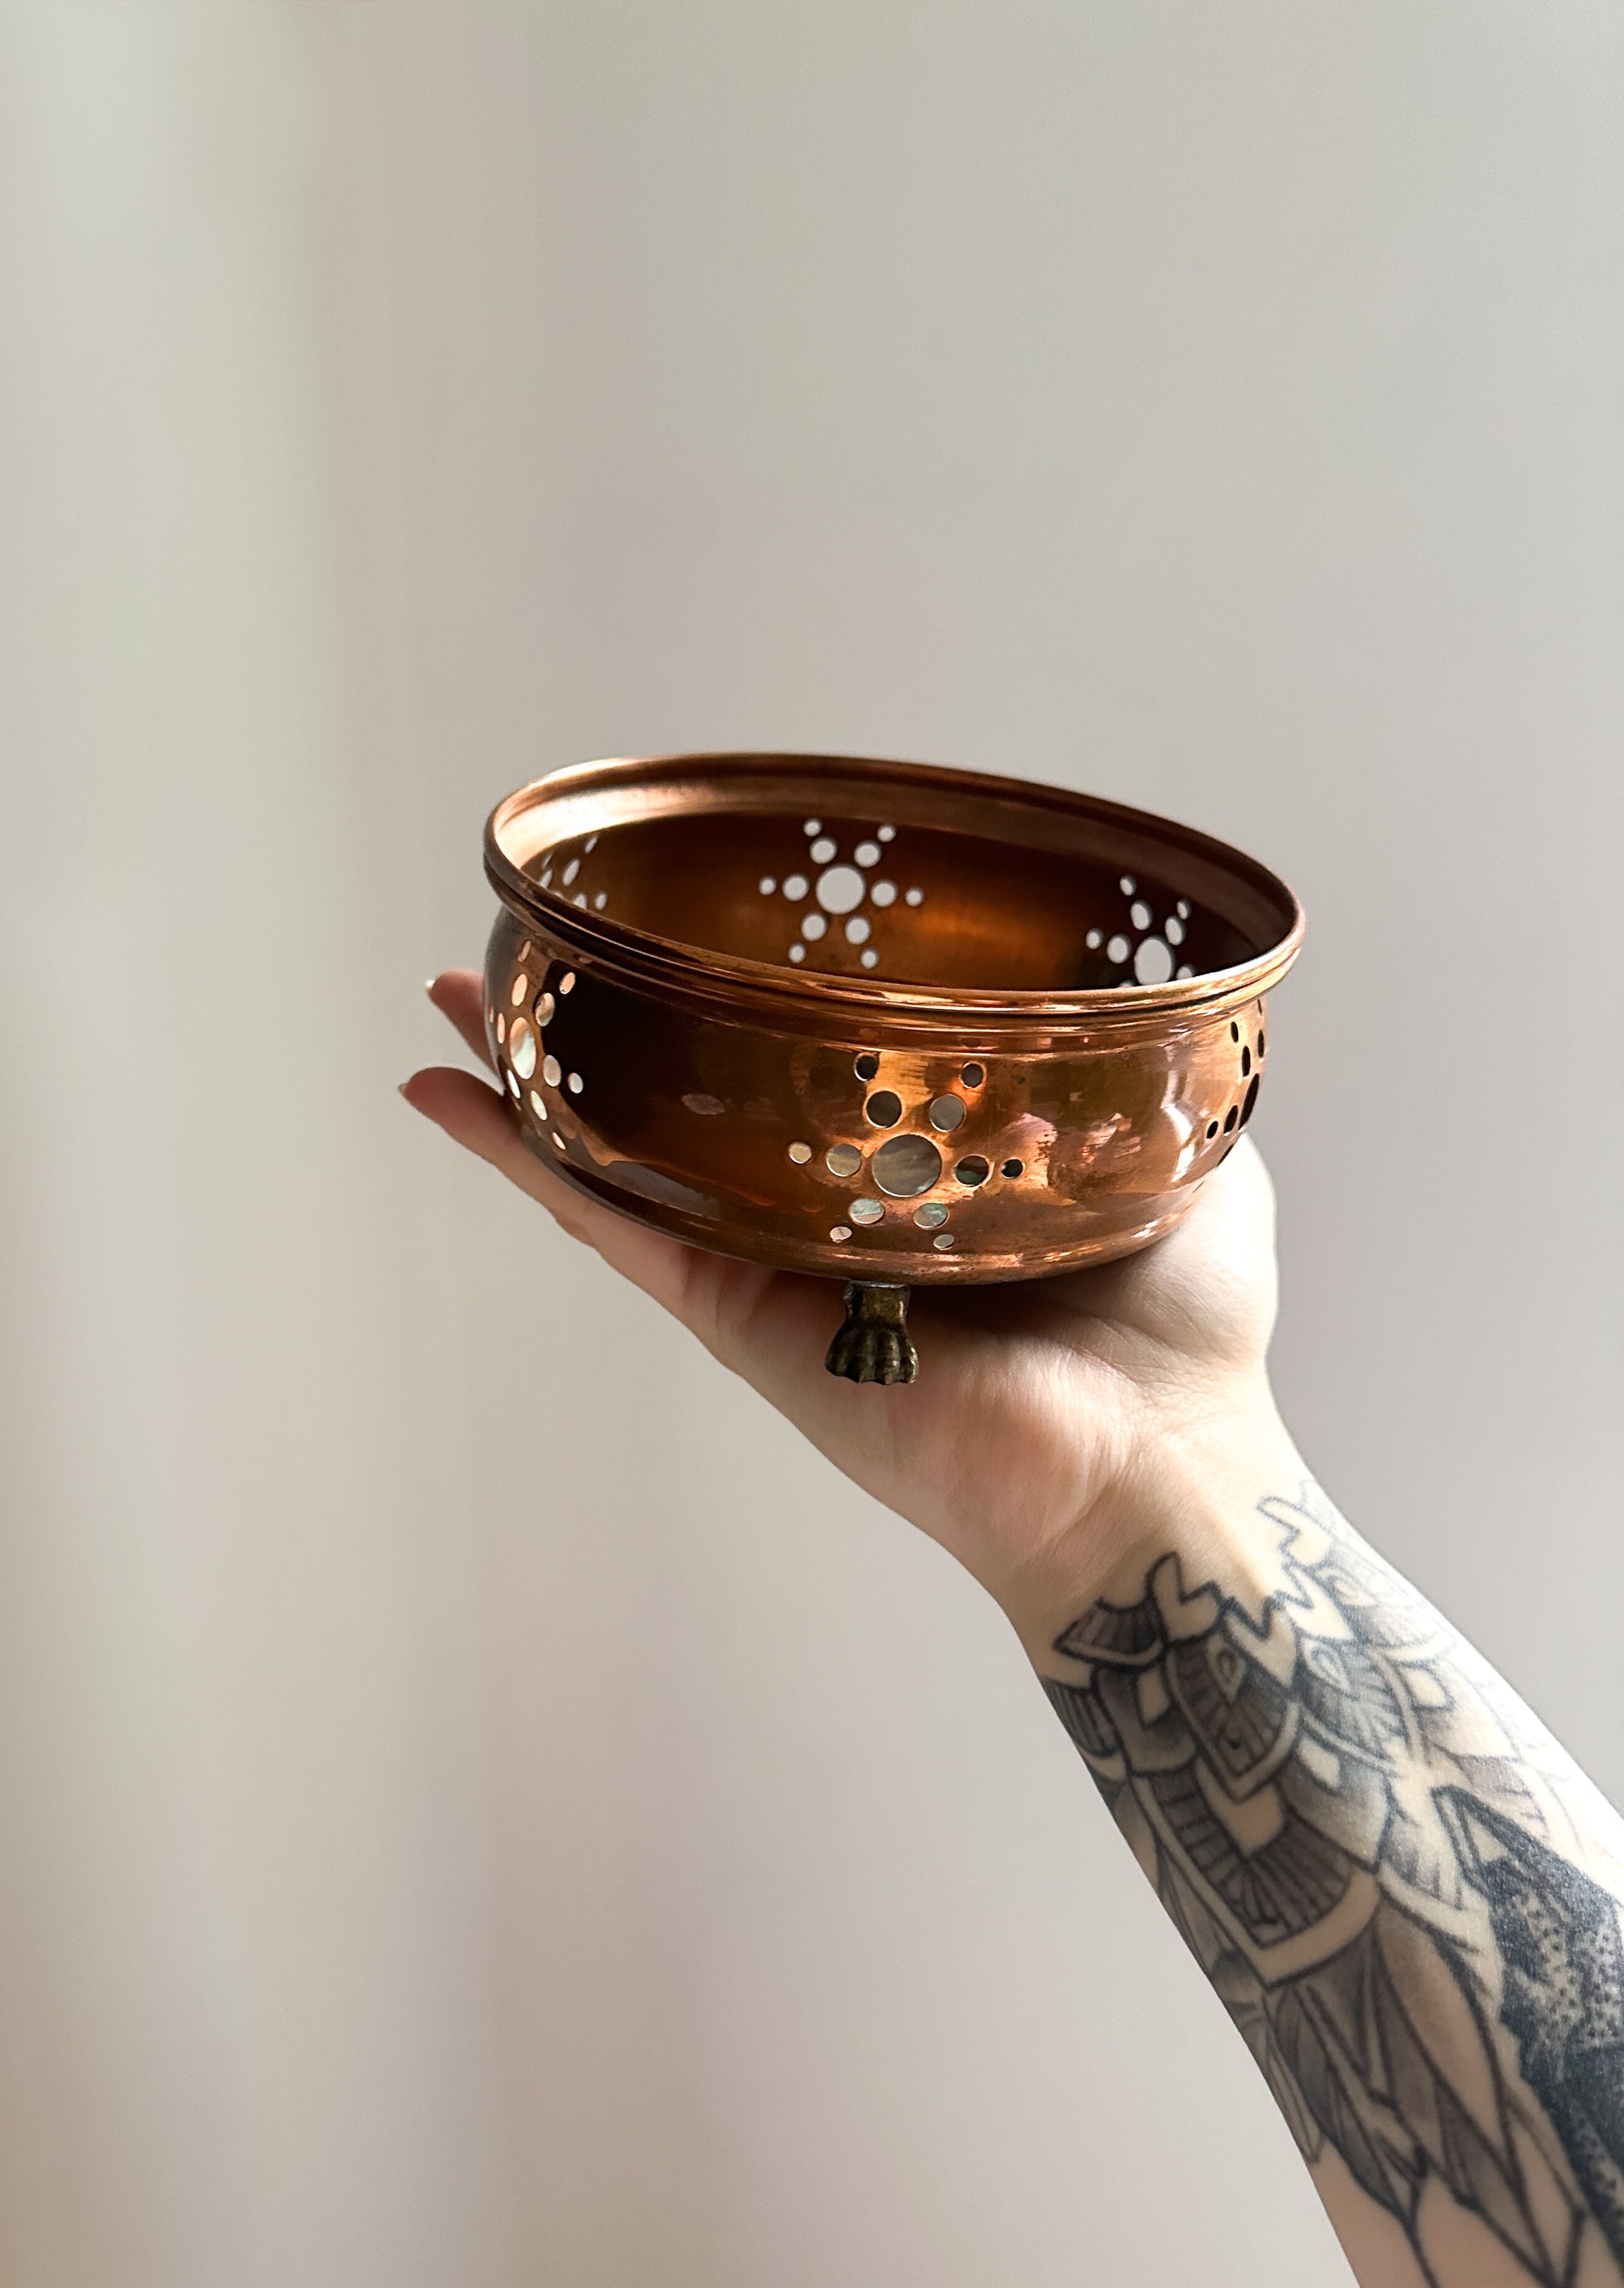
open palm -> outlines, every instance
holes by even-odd
[[[1013,1610],[1021,1588],[1163,1442],[1258,1402],[1275,1303],[1271,1190],[1260,1157],[1245,1140],[1207,1181],[1185,1222],[1149,1251],[1099,1268],[1018,1284],[919,1293],[910,1318],[921,1360],[919,1381],[910,1386],[856,1385],[825,1373],[823,1356],[840,1312],[829,1281],[767,1270],[692,1247],[622,1216],[574,1188],[530,1154],[503,1093],[462,1069],[427,1068],[402,1090],[413,1107],[546,1207],[563,1227],[675,1315],[721,1362],[752,1384],[849,1477],[938,1540]],[[432,984],[431,999],[487,1066],[482,981],[474,971],[449,971]]]

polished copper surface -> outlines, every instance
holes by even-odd
[[[569,1180],[613,1206],[697,1244],[778,1267],[902,1287],[1021,1279],[1123,1255],[1170,1228],[1252,1117],[1267,1061],[1264,997],[1295,959],[1304,924],[1290,889],[1254,861],[1185,826],[1056,788],[926,766],[802,755],[705,754],[583,764],[557,771],[501,802],[486,828],[486,870],[502,901],[485,966],[490,1045],[528,1144]]]

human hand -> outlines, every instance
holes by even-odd
[[[404,1084],[407,1101],[549,1210],[561,1225],[678,1318],[725,1365],[751,1383],[855,1482],[935,1538],[999,1599],[1033,1651],[1048,1638],[1052,1617],[1097,1593],[1152,1531],[1170,1494],[1203,1488],[1246,1440],[1283,1442],[1263,1369],[1275,1306],[1272,1189],[1256,1149],[1244,1139],[1207,1180],[1182,1225],[1148,1250],[1098,1268],[1008,1285],[916,1291],[909,1319],[921,1357],[919,1380],[910,1386],[856,1385],[826,1373],[823,1358],[840,1312],[831,1282],[772,1271],[685,1245],[579,1193],[527,1149],[505,1095],[461,1069],[428,1068]],[[482,979],[454,970],[433,981],[429,997],[487,1066]]]

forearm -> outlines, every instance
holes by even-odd
[[[1013,1615],[1054,1704],[1146,1872],[1267,2076],[1364,2288],[1619,2287],[1624,2269],[1624,1825],[1509,1688],[1425,1601],[1353,1533],[1312,1482],[1270,1409],[1167,1445],[1138,1483],[1118,1487],[1068,1574],[1063,1550],[1028,1585]]]

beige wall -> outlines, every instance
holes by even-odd
[[[1287,1292],[1278,1373],[1294,1425],[1343,1505],[1465,1620],[1615,1792],[1624,1786],[1617,1450],[1619,794],[1624,67],[1617,11],[1583,0],[980,6],[562,0],[32,0],[0,28],[4,1030],[5,1559],[0,1646],[0,2271],[11,2288],[1325,2288],[1345,2276],[1260,2082],[1127,1863],[997,1617],[950,1569],[398,1104],[392,1082],[441,1047],[418,981],[482,942],[477,826],[494,796],[560,759],[655,743],[829,744],[1017,768],[1168,809],[1254,846],[1300,884],[1312,920],[1262,1128],[1284,1196]]]

